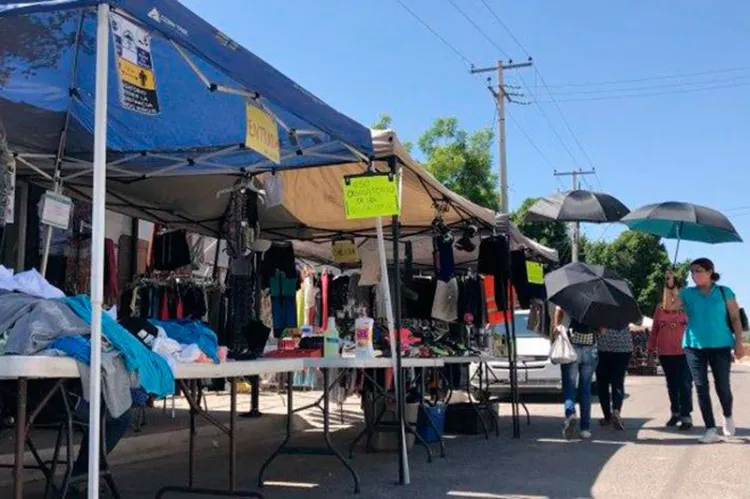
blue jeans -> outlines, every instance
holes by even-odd
[[[711,348],[701,349],[685,348],[685,354],[697,392],[699,404],[706,428],[710,429],[716,427],[710,394],[710,386],[708,378],[708,366],[710,365],[715,384],[715,388],[725,417],[732,417],[733,399],[730,382],[730,375],[732,359],[731,348],[726,348]]]
[[[585,346],[573,345],[579,359],[574,363],[561,365],[563,392],[565,403],[565,414],[566,418],[576,414],[575,404],[577,396],[580,391],[580,431],[586,431],[590,429],[591,411],[591,390],[592,380],[598,361],[598,352],[596,346]]]

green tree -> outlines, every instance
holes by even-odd
[[[526,198],[519,208],[511,214],[511,220],[519,229],[524,235],[544,245],[557,250],[561,264],[569,263],[571,259],[571,245],[567,225],[563,222],[552,221],[546,222],[532,222],[526,220],[526,215],[529,209],[539,198]],[[586,246],[586,242],[581,246]]]
[[[492,162],[491,147],[494,135],[490,128],[481,129],[471,134],[460,128],[456,118],[450,117],[437,119],[430,128],[421,135],[417,144],[424,157],[424,166],[446,187],[479,205],[492,209],[497,209],[498,199],[497,188],[497,177],[492,172]]]
[[[376,121],[370,128],[374,130],[385,130],[392,129],[392,118],[389,114],[385,113],[381,113]],[[407,141],[402,143],[407,152],[411,153],[413,148],[413,142]]]
[[[661,298],[664,272],[670,267],[670,260],[667,251],[658,236],[636,231],[625,231],[611,243],[599,242],[591,244],[586,248],[586,262],[603,265],[631,282],[637,300],[644,314],[650,315]]]

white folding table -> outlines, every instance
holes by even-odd
[[[330,392],[339,380],[339,375],[332,382],[331,377],[331,370],[349,370],[353,369],[372,370],[393,368],[393,360],[389,358],[307,358],[303,360],[303,367],[319,369],[323,372],[323,394],[315,403],[295,409],[293,397],[292,375],[288,373],[287,386],[287,421],[285,438],[276,451],[270,455],[261,468],[258,480],[259,488],[264,486],[266,469],[281,455],[315,455],[332,456],[339,460],[350,474],[354,482],[354,491],[356,495],[361,491],[359,475],[354,468],[333,445],[330,432]],[[323,416],[323,434],[326,448],[312,447],[292,447],[288,445],[292,437],[292,423],[294,414],[314,407],[320,409]],[[442,367],[442,359],[402,358],[402,369],[419,368]]]
[[[250,361],[231,361],[220,364],[177,364],[175,378],[182,389],[190,407],[189,475],[187,487],[165,487],[159,490],[156,496],[160,497],[169,492],[221,496],[244,497],[263,497],[258,492],[236,490],[236,437],[237,397],[235,378],[273,373],[295,372],[304,368],[302,359],[259,359]],[[0,356],[0,379],[16,380],[18,388],[16,416],[16,445],[14,463],[14,492],[16,499],[23,499],[24,456],[28,435],[35,419],[57,390],[64,394],[63,385],[66,380],[80,377],[77,364],[72,358],[35,356]],[[195,416],[200,416],[226,434],[229,439],[229,451],[230,455],[228,488],[219,490],[194,487]],[[230,382],[230,419],[229,426],[222,423],[201,408],[202,387],[198,381],[213,378],[228,378]],[[27,418],[27,388],[29,379],[55,379],[59,380]],[[53,477],[47,475],[48,481]]]

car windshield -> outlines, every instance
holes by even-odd
[[[517,338],[535,338],[540,336],[528,328],[528,321],[529,317],[527,313],[515,313],[514,316],[515,329]],[[504,323],[499,325],[495,326],[495,333],[501,335],[505,335],[505,327]]]

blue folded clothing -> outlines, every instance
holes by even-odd
[[[164,329],[168,337],[184,345],[196,344],[200,349],[204,353],[217,364],[220,362],[218,352],[218,339],[215,333],[206,324],[199,321],[189,320],[179,320],[163,321],[151,320],[150,322],[156,326]]]
[[[128,372],[137,372],[142,387],[149,393],[159,397],[164,397],[174,393],[175,381],[173,373],[164,359],[144,346],[139,340],[116,322],[109,315],[102,313],[102,334],[123,357]],[[92,312],[91,305],[88,296],[79,295],[75,297],[70,297],[63,299],[77,315],[88,324],[91,324]]]

